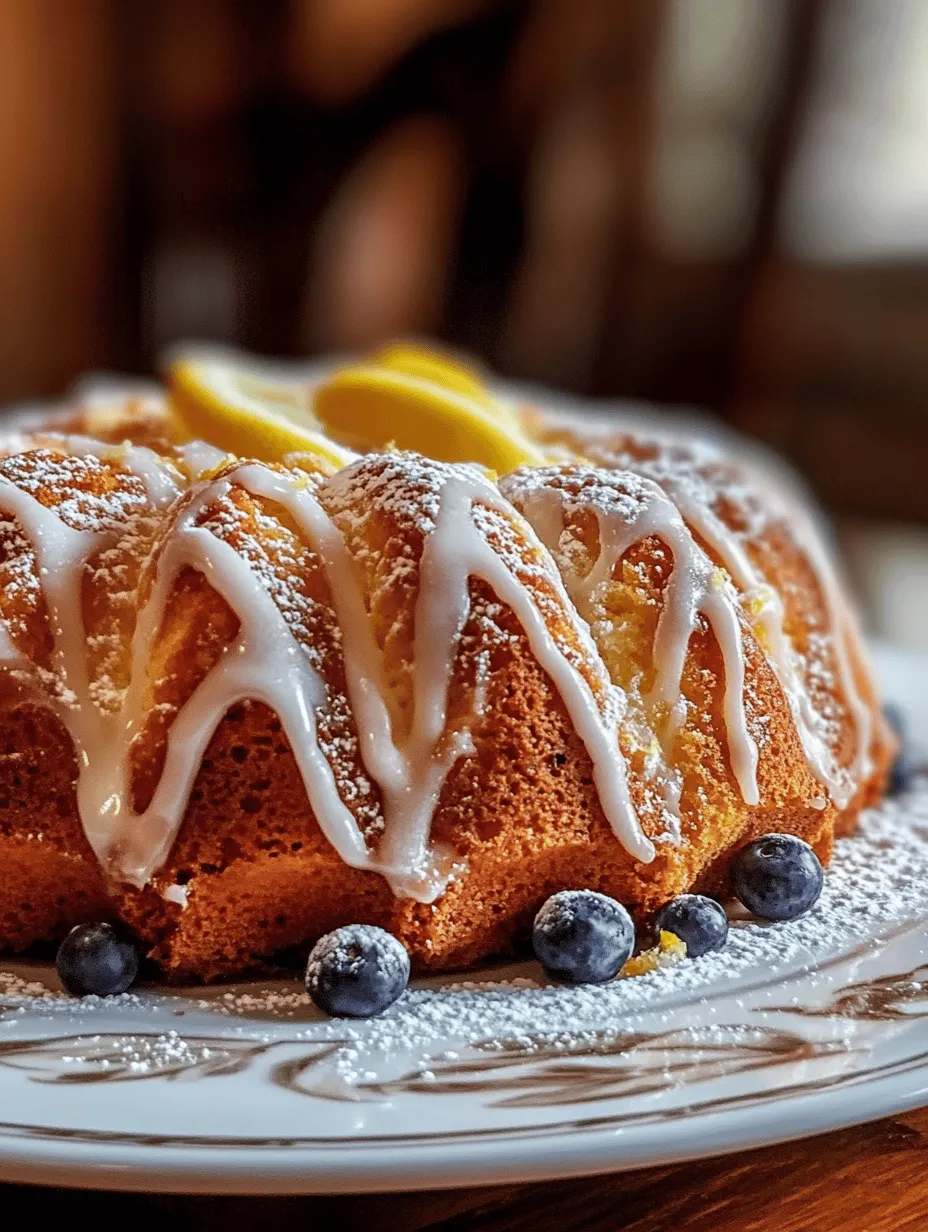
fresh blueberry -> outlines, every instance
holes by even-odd
[[[658,913],[654,924],[658,931],[665,930],[673,933],[686,943],[688,957],[699,957],[707,953],[723,948],[727,941],[729,926],[725,910],[718,902],[705,896],[694,894],[684,894],[675,898]]]
[[[884,706],[884,715],[887,722],[897,736],[899,743],[899,749],[889,773],[887,792],[891,797],[904,793],[910,787],[913,775],[913,769],[907,745],[907,733],[905,720],[901,708],[891,702]]]
[[[94,995],[103,997],[117,995],[127,990],[135,980],[138,970],[138,955],[134,946],[126,940],[108,923],[76,925],[68,934],[59,947],[56,957],[56,965],[59,977],[66,990],[74,996]]]
[[[897,796],[908,790],[911,785],[913,776],[913,768],[903,747],[898,753],[889,772],[887,791],[890,796]]]
[[[902,743],[906,736],[906,724],[903,712],[901,707],[894,703],[886,703],[883,708],[884,716],[887,722]]]
[[[548,898],[535,917],[532,938],[535,955],[552,978],[569,983],[603,983],[613,979],[632,953],[635,942],[634,924],[627,910],[614,899],[593,890],[561,891]]]
[[[308,993],[315,1004],[329,1015],[365,1018],[379,1014],[395,1001],[407,987],[410,973],[409,955],[400,941],[384,930],[371,925],[347,925],[325,935],[313,947],[308,959],[305,981]]]
[[[792,920],[810,909],[818,899],[823,886],[823,870],[820,862],[810,845],[796,836],[775,833],[763,836],[749,843],[737,853],[731,867],[731,882],[735,896],[758,917],[770,920]]]

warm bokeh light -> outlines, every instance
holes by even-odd
[[[163,348],[189,336],[294,358],[375,346],[386,337],[431,335],[511,376],[601,395],[700,405],[789,453],[834,510],[858,517],[928,521],[922,482],[928,456],[928,15],[920,0],[306,0],[284,6],[179,0],[117,6],[100,0],[10,0],[0,7],[0,400],[55,395],[86,368],[152,373]]]

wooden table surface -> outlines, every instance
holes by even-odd
[[[359,1232],[416,1232],[420,1229],[485,1229],[496,1232],[548,1229],[621,1232],[815,1232],[924,1232],[928,1227],[928,1108],[912,1113],[812,1139],[713,1160],[607,1176],[543,1184],[349,1198],[216,1198],[105,1194],[0,1185],[0,1198],[24,1197],[22,1209],[37,1226],[49,1226],[42,1217],[78,1220],[77,1226],[132,1227],[131,1221],[154,1219],[168,1232],[240,1232],[312,1229]]]

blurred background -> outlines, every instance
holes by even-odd
[[[0,402],[59,393],[85,368],[151,372],[164,345],[191,335],[285,356],[368,346],[387,336],[432,334],[510,374],[596,395],[702,405],[793,458],[837,517],[872,627],[897,642],[928,645],[928,295],[928,4],[923,0],[0,0]]]

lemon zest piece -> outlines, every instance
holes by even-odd
[[[661,930],[658,945],[628,959],[619,972],[620,978],[636,977],[676,965],[685,959],[687,951],[686,944],[675,934],[666,930]]]

